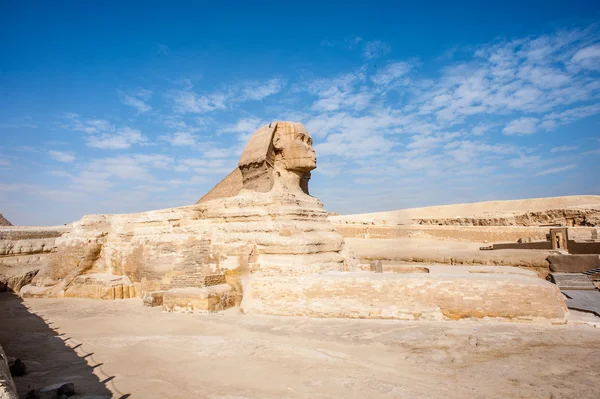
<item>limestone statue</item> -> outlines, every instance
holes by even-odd
[[[312,170],[316,168],[316,154],[312,147],[312,138],[303,125],[297,122],[278,121],[262,127],[251,137],[240,158],[237,168],[197,202],[200,203],[219,198],[232,197],[238,195],[242,189],[260,192],[268,192],[274,189],[278,191],[285,191],[297,194],[309,194],[308,183],[310,179]]]

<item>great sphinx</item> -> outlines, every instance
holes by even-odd
[[[337,317],[441,320],[467,318],[564,322],[567,309],[557,286],[536,277],[534,273],[515,268],[489,267],[479,270],[451,266],[438,268],[437,273],[373,273],[367,265],[360,264],[346,247],[344,240],[329,220],[321,202],[309,194],[308,183],[317,162],[311,137],[302,124],[293,122],[274,122],[259,129],[251,138],[240,158],[237,168],[194,205],[134,214],[108,215],[89,215],[72,224],[69,231],[56,239],[54,248],[31,283],[19,290],[24,297],[80,297],[104,299],[143,297],[146,305],[161,305],[167,311],[214,311],[237,305],[246,314],[299,315],[318,317]]]
[[[152,292],[186,288],[203,288],[229,282],[238,289],[237,296],[242,295],[240,278],[244,274],[299,274],[348,269],[353,258],[344,251],[344,241],[329,221],[320,201],[307,193],[311,170],[316,169],[316,156],[312,146],[312,139],[302,124],[294,122],[274,122],[261,128],[253,135],[240,158],[238,167],[195,205],[133,214],[107,215],[89,215],[73,223],[71,231],[56,240],[56,251],[29,286],[24,287],[22,294],[26,296],[123,297],[139,296]]]

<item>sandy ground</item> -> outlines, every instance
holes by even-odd
[[[545,259],[552,252],[543,250],[516,250],[508,249],[488,251],[479,250],[479,247],[489,245],[480,243],[422,238],[413,238],[373,239],[345,238],[346,245],[359,257],[364,260],[379,259],[400,262],[408,262],[456,264],[507,265],[521,266],[537,272],[542,275],[548,272],[548,264]]]
[[[69,380],[74,382],[80,395],[100,395],[118,398],[413,398],[594,398],[600,397],[600,329],[582,324],[570,324],[558,326],[479,322],[427,322],[259,317],[241,316],[235,308],[220,314],[170,314],[155,308],[142,307],[140,300],[102,301],[78,299],[30,299],[23,302],[11,293],[0,294],[0,342],[8,355],[24,359],[31,373],[15,380],[22,395],[32,388]]]
[[[407,223],[412,219],[437,219],[461,217],[472,217],[476,218],[510,216],[526,212],[537,212],[555,209],[580,209],[593,208],[598,209],[600,205],[600,195],[581,195],[579,196],[570,196],[538,198],[518,200],[492,201],[473,203],[413,208],[382,212],[348,215],[332,216],[330,220],[339,221],[361,221],[370,222],[374,220],[385,220],[389,223]]]

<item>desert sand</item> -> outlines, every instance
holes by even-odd
[[[31,389],[66,381],[74,381],[79,397],[150,398],[334,398],[596,398],[600,396],[598,360],[600,356],[600,330],[583,322],[596,319],[586,315],[572,315],[568,325],[543,325],[463,321],[455,322],[412,322],[373,320],[320,319],[240,315],[235,308],[215,314],[176,314],[141,306],[141,300],[99,301],[84,299],[21,299],[9,293],[0,294],[0,340],[7,352],[25,361],[30,371],[28,375],[15,379],[21,396]]]

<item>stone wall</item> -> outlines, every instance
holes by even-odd
[[[56,248],[56,239],[70,231],[70,227],[66,226],[58,226],[54,227],[6,227],[0,228],[0,289],[2,286],[17,291],[24,285],[28,284],[41,268],[46,267],[51,258],[51,255]]]
[[[494,250],[501,249],[524,249],[547,250],[552,250],[552,243],[549,241],[540,241],[538,242],[509,243],[505,243],[493,244],[492,246]]]
[[[361,273],[329,273],[325,275],[296,277],[278,276],[249,279],[246,283],[241,308],[246,314],[260,314],[290,316],[396,319],[409,320],[453,320],[469,318],[514,321],[537,321],[564,322],[567,309],[557,286],[536,277],[505,273],[443,274]]]
[[[551,255],[546,258],[549,264],[550,271],[562,273],[581,273],[590,270],[600,268],[600,255]]]

